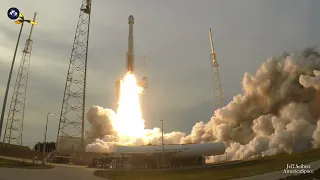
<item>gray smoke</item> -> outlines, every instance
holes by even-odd
[[[313,49],[306,49],[306,51],[289,54],[286,53],[277,58],[270,58],[260,66],[255,75],[245,73],[242,84],[243,86],[243,92],[235,97],[229,104],[222,108],[215,111],[214,115],[208,123],[200,122],[193,127],[191,134],[186,137],[184,133],[176,132],[164,135],[166,143],[202,143],[216,141],[221,141],[226,143],[227,149],[225,155],[218,156],[209,159],[216,161],[241,159],[256,155],[271,155],[281,153],[290,153],[307,149],[314,147],[320,147],[320,124],[319,120],[320,110],[320,70],[320,55]],[[87,146],[87,151],[105,151],[110,152],[110,143],[115,139],[105,138],[114,132],[112,125],[112,121],[113,111],[95,106],[89,110],[88,120],[92,125],[91,131],[88,133],[88,137],[92,139],[97,138],[94,142]],[[122,144],[131,144],[138,145],[151,143],[154,144],[160,144],[161,140],[161,131],[156,128],[152,130],[149,130],[145,138],[137,139],[129,139],[125,142],[116,142]]]

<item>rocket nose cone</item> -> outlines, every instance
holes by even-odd
[[[134,18],[131,14],[128,19],[129,23],[134,23]]]

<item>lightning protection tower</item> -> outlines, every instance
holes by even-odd
[[[211,49],[211,65],[212,69],[213,87],[213,112],[218,109],[222,107],[224,104],[224,100],[222,88],[219,71],[219,65],[217,61],[213,43],[212,33],[211,29],[209,29],[209,33]]]
[[[23,128],[25,109],[25,102],[27,94],[27,89],[28,77],[31,55],[32,49],[32,45],[33,41],[31,40],[34,24],[32,24],[29,36],[27,40],[24,48],[22,57],[18,71],[17,77],[16,79],[9,110],[8,115],[3,141],[4,144],[11,144],[22,145],[23,132]],[[35,22],[36,17],[37,13],[34,14],[33,22]]]
[[[57,150],[59,151],[60,147],[65,139],[71,140],[80,140],[80,144],[72,144],[72,149],[77,146],[82,148],[84,144],[84,123],[85,105],[86,83],[87,65],[88,51],[89,31],[90,27],[91,5],[91,0],[83,0],[80,10],[74,41],[67,76],[65,86],[60,117],[60,118],[57,136]]]

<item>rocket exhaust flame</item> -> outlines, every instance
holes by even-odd
[[[144,122],[142,116],[141,108],[139,100],[139,93],[142,93],[143,89],[139,86],[138,87],[137,81],[134,75],[134,57],[133,30],[134,18],[131,14],[128,19],[129,29],[128,43],[128,47],[126,63],[126,70],[127,72],[123,80],[120,81],[120,85],[119,90],[120,90],[116,118],[114,126],[116,131],[121,135],[129,136],[134,137],[138,137],[142,135],[144,130]]]
[[[120,84],[120,94],[117,112],[114,127],[117,132],[121,135],[131,136],[134,137],[138,137],[142,135],[144,131],[144,121],[142,117],[142,114],[139,99],[139,95],[142,91],[142,88],[137,85],[137,81],[133,73],[128,72],[123,79]]]

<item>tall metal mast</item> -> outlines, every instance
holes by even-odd
[[[16,80],[12,97],[5,130],[3,141],[3,143],[12,144],[22,145],[23,126],[24,120],[25,108],[25,104],[27,93],[27,89],[28,77],[30,62],[31,58],[32,46],[33,41],[31,39],[33,31],[34,24],[32,24],[29,36],[27,40],[25,45]],[[35,13],[33,19],[34,23],[36,18],[37,13]]]
[[[64,93],[59,124],[57,136],[57,150],[59,150],[59,140],[60,136],[63,138],[68,138],[72,139],[77,138],[81,138],[81,147],[85,146],[84,145],[84,125],[85,103],[86,85],[87,63],[88,53],[89,31],[90,27],[91,5],[91,0],[83,0],[82,3],[78,20],[74,41],[70,60],[69,67],[66,80]]]
[[[219,71],[219,65],[216,59],[216,55],[214,49],[212,34],[211,28],[210,30],[209,28],[209,33],[211,49],[211,64],[212,68],[213,86],[213,112],[218,109],[222,107],[224,104],[224,100],[222,88]]]

